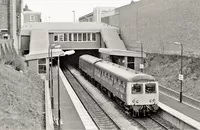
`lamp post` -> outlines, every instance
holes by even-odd
[[[54,99],[53,86],[53,76],[52,65],[53,67],[52,62],[52,50],[58,48],[62,47],[59,45],[56,46],[56,44],[51,44],[49,48],[50,48],[50,64],[51,62],[49,69],[50,73],[49,71],[50,79],[49,81],[51,82],[49,82],[51,87],[51,101],[52,109],[54,109]]]
[[[75,51],[73,50],[68,50],[70,51],[66,51],[58,56],[58,67],[57,72],[58,76],[57,74],[58,84],[58,120],[59,130],[61,127],[60,128],[61,125],[61,116],[60,101],[60,85],[59,80],[60,82],[59,75],[60,61],[60,56],[71,55],[75,53]]]
[[[144,68],[143,57],[143,43],[139,41],[137,41],[135,42],[141,45],[141,60],[140,67],[142,73]]]
[[[179,80],[181,81],[180,92],[180,103],[182,103],[182,91],[183,77],[182,69],[183,67],[183,57],[182,59],[183,55],[183,44],[182,44],[178,42],[173,42],[176,44],[181,46],[181,71],[179,75]]]
[[[73,17],[75,23],[75,11],[73,9],[72,13],[73,11]]]

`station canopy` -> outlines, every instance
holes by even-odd
[[[33,60],[37,59],[46,58],[50,55],[48,55],[49,49],[49,40],[48,31],[46,30],[32,30],[31,33],[30,41],[30,45],[29,54],[27,55],[25,55],[26,60]],[[60,49],[52,49],[52,56],[55,57],[63,53],[64,52]]]

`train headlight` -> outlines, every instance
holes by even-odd
[[[151,100],[154,102],[155,102],[155,99]]]
[[[152,99],[150,99],[149,101],[151,104],[152,100]]]
[[[137,99],[136,103],[140,102],[138,101]]]
[[[133,98],[132,102],[135,103],[135,100]]]

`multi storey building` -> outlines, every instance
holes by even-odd
[[[27,4],[26,6],[25,4],[24,12],[23,13],[23,17],[24,23],[37,22],[41,22],[42,21],[41,18],[41,13],[39,12],[35,12],[29,9]]]
[[[22,23],[21,25],[22,10],[23,0],[0,0],[0,39],[13,39],[14,43],[14,46],[17,51],[18,49],[18,39],[20,30]]]

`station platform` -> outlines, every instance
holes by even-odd
[[[198,109],[196,108],[183,103],[181,103],[177,100],[164,94],[160,93],[159,97],[160,102],[159,107],[169,113],[175,117],[179,118],[179,119],[188,124],[189,124],[195,128],[200,130],[200,109]]]
[[[62,71],[60,70],[60,97],[61,115],[61,129],[64,130],[97,130],[96,126],[78,98],[65,77]],[[54,119],[58,120],[58,88],[57,71],[57,67],[53,68],[53,84],[54,92],[53,90],[54,100],[54,108],[52,114],[53,112]],[[55,124],[55,130],[58,128]]]
[[[97,128],[95,124],[85,109],[73,90],[64,75],[62,71],[60,69],[60,89],[61,111],[62,127],[60,127],[64,130],[97,130]],[[181,103],[177,100],[161,93],[160,94],[159,96],[160,100],[159,107],[174,116],[187,123],[191,125],[196,129],[200,129],[200,110],[187,105],[188,104]],[[58,89],[57,71],[57,67],[53,67],[53,76],[54,96],[54,104],[53,115],[57,120],[58,116],[58,94],[57,87]]]

